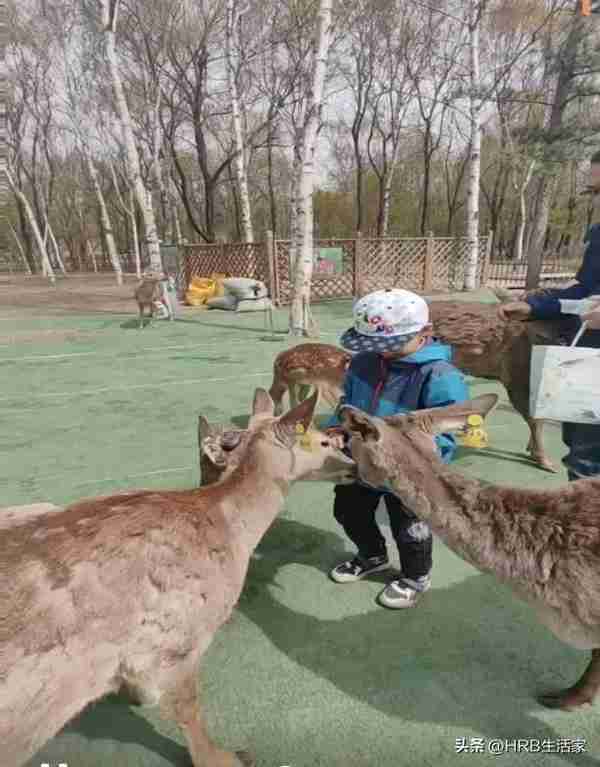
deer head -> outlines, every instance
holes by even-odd
[[[230,429],[209,424],[203,416],[199,416],[199,442],[201,459],[202,484],[209,484],[226,479],[240,463],[245,455],[253,435],[260,434],[267,445],[274,449],[273,460],[280,460],[279,452],[283,450],[294,459],[292,478],[310,481],[332,481],[341,484],[356,480],[355,462],[343,453],[331,439],[310,425],[318,399],[318,392],[284,415],[276,418],[274,402],[264,389],[256,389],[252,412],[247,429]]]
[[[462,430],[466,427],[469,416],[479,415],[485,418],[498,402],[498,396],[489,394],[463,403],[383,418],[374,417],[348,405],[340,409],[341,424],[351,433],[351,453],[357,464],[359,476],[366,482],[376,487],[411,492],[416,488],[427,486],[427,477],[435,471],[435,465],[438,460],[434,437],[438,434]]]
[[[308,481],[329,481],[341,484],[356,481],[356,466],[354,460],[343,453],[336,441],[311,426],[319,396],[318,390],[310,397],[280,417],[274,415],[275,406],[268,392],[263,389],[257,389],[253,400],[253,413],[249,423],[249,430],[255,434],[254,438],[262,441],[261,450],[269,453],[269,460],[280,464],[287,481],[303,480]]]
[[[220,481],[229,475],[239,464],[246,450],[251,432],[247,429],[237,429],[209,423],[204,416],[200,415],[198,419],[198,441],[200,457],[201,484],[205,485]]]

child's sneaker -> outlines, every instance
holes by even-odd
[[[330,576],[336,583],[343,583],[354,582],[362,579],[373,573],[387,569],[389,565],[388,559],[386,555],[364,558],[357,556],[338,565],[330,571]]]
[[[391,581],[381,593],[378,598],[378,602],[384,606],[393,609],[398,609],[415,607],[422,595],[431,588],[431,576],[428,575],[421,578],[414,580],[403,578]]]

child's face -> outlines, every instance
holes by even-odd
[[[384,352],[383,354],[384,358],[390,360],[403,358],[416,352],[424,345],[432,333],[428,330],[424,330],[400,349],[392,352]]]

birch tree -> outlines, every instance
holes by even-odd
[[[560,143],[564,141],[564,119],[575,89],[578,75],[578,55],[586,33],[586,20],[581,18],[578,13],[578,2],[574,2],[575,12],[568,24],[566,31],[558,34],[562,38],[558,46],[556,59],[549,61],[547,73],[551,91],[551,105],[548,109],[544,134],[545,152],[545,165],[544,172],[539,174],[536,182],[534,194],[535,215],[533,228],[529,240],[528,267],[526,281],[526,290],[538,287],[541,272],[545,241],[547,232],[552,199],[555,192],[559,169],[555,161],[560,158]],[[593,69],[584,67],[584,73],[593,75]]]
[[[123,87],[116,47],[116,29],[120,0],[101,0],[101,15],[106,57],[115,99],[115,106],[119,119],[122,132],[129,174],[136,199],[144,224],[145,241],[151,269],[155,271],[162,271],[162,266],[156,222],[152,201],[143,182],[138,152],[135,141],[130,112]]]
[[[328,56],[332,32],[332,0],[320,0],[317,16],[313,47],[312,77],[303,128],[299,138],[300,150],[298,154],[300,161],[296,198],[297,213],[295,230],[292,234],[296,251],[292,284],[293,290],[290,311],[290,333],[295,336],[308,335],[310,320],[310,297],[314,255],[313,250],[313,199],[315,176],[314,160],[316,140],[321,118],[321,112]]]
[[[226,62],[232,114],[232,130],[234,139],[235,153],[233,164],[238,191],[240,222],[243,240],[251,243],[254,239],[251,216],[249,192],[248,188],[246,151],[240,106],[240,95],[238,90],[239,62],[239,45],[237,33],[239,18],[235,0],[227,0],[226,13],[226,29],[225,44]]]
[[[115,190],[120,208],[129,219],[132,238],[132,242],[136,272],[137,279],[141,279],[141,264],[137,223],[136,217],[135,202],[133,191],[129,185],[128,189],[129,203],[125,203],[124,198],[119,188],[119,184],[113,162],[111,160],[110,167],[114,190]]]
[[[469,0],[469,16],[468,20],[469,42],[469,114],[470,130],[467,208],[467,231],[468,253],[464,277],[464,288],[471,291],[477,287],[477,274],[479,258],[479,210],[481,143],[481,113],[480,50],[479,43],[480,23],[485,4],[476,0]]]

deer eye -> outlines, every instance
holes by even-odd
[[[320,443],[322,447],[326,447],[330,446],[330,442],[326,440],[324,440]]]

